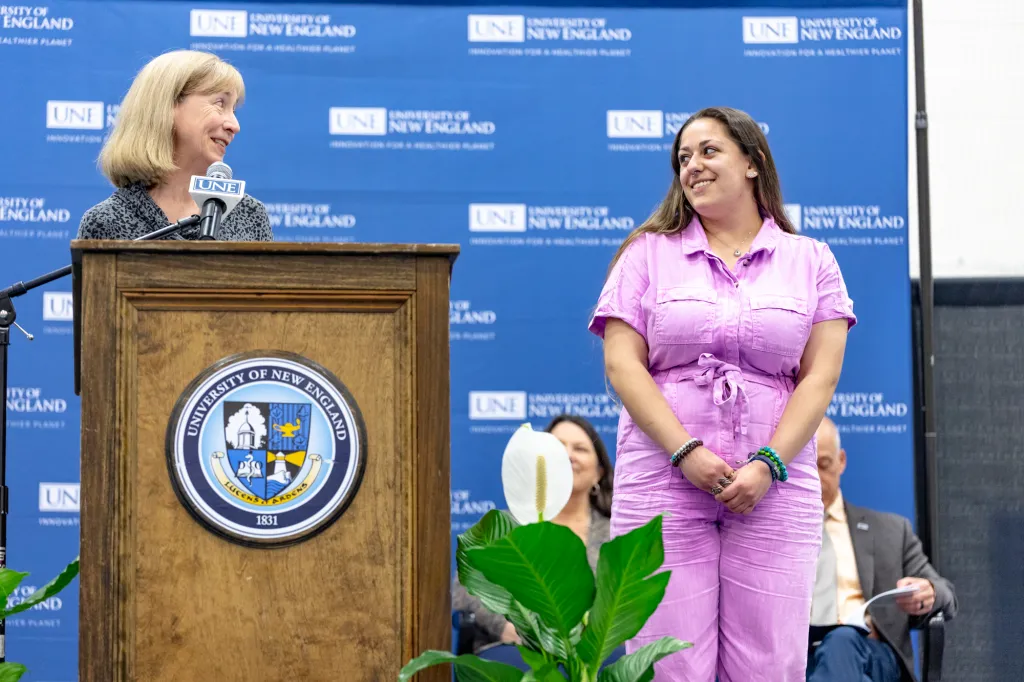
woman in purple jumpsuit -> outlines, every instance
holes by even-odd
[[[823,516],[813,437],[840,377],[848,329],[857,323],[837,261],[826,244],[798,235],[785,214],[778,175],[764,135],[748,114],[726,107],[699,111],[679,130],[672,148],[673,183],[660,208],[625,241],[615,257],[589,329],[604,339],[605,370],[624,407],[618,429],[611,533],[615,537],[664,514],[665,569],[673,571],[663,602],[635,639],[626,644],[629,652],[669,634],[695,644],[657,664],[655,682],[723,682],[804,682],[810,608]]]

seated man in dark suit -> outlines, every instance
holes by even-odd
[[[835,424],[825,417],[818,430],[818,464],[825,514],[821,553],[818,560],[811,619],[811,644],[807,672],[807,682],[907,682],[915,679],[910,630],[923,624],[935,613],[941,611],[947,620],[955,617],[957,606],[953,585],[941,577],[930,564],[908,520],[900,516],[857,507],[843,500],[838,481],[846,466],[846,458]],[[866,601],[879,593],[907,585],[916,585],[919,590],[892,600],[873,603],[865,620],[871,629],[870,635],[854,627],[841,625],[862,609]],[[817,643],[821,633],[828,633]]]

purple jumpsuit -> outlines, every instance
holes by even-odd
[[[673,235],[643,234],[627,248],[608,277],[589,328],[602,338],[607,317],[621,319],[647,341],[649,371],[684,428],[735,469],[771,438],[789,401],[812,323],[845,317],[850,328],[857,322],[838,264],[827,245],[806,237],[786,234],[769,218],[732,272],[710,249],[702,224],[695,218],[685,230]],[[618,426],[611,534],[618,537],[663,513],[664,569],[673,571],[665,598],[635,639],[627,643],[627,652],[668,635],[693,643],[694,647],[668,657],[656,666],[655,682],[715,682],[716,673],[720,682],[804,682],[811,597],[824,515],[813,438],[789,465],[789,481],[775,483],[749,516],[737,515],[683,478],[667,453],[638,427],[624,408]]]

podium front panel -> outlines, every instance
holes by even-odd
[[[447,259],[409,255],[205,254],[202,270],[181,267],[182,253],[85,253],[81,260],[83,409],[81,680],[394,680],[400,666],[426,648],[450,649],[448,444]],[[255,368],[250,385],[236,368],[257,367],[253,358],[294,358],[338,382],[360,417],[362,456],[354,490],[336,517],[292,535],[271,527],[283,519],[301,517],[296,495],[344,470],[345,462],[320,454],[335,416],[314,382],[283,372],[285,386],[258,381]],[[175,437],[191,430],[212,444],[222,427],[231,435],[225,450],[205,446],[186,474],[177,471]],[[229,528],[232,518],[248,505],[266,505],[267,515],[240,515],[268,526]],[[227,396],[219,401],[188,397],[221,376],[207,396]],[[202,271],[216,270],[216,286],[203,285]],[[247,441],[252,422],[263,440]],[[448,679],[441,668],[422,679]],[[270,396],[263,402],[244,402],[256,395]],[[228,266],[239,274],[225,279]]]

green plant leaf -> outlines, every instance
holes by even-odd
[[[427,668],[440,664],[451,663],[455,668],[456,675],[459,682],[520,682],[525,674],[517,668],[502,663],[484,660],[472,655],[466,655],[456,656],[450,652],[444,651],[430,650],[425,652],[405,665],[399,673],[398,682],[406,682],[412,679],[415,674]]]
[[[5,663],[0,663],[0,682],[18,682],[27,669],[23,664],[3,662]]]
[[[29,573],[16,571],[8,568],[2,568],[0,571],[0,594],[2,594],[3,600],[2,607],[6,609],[7,599],[16,589],[23,579],[29,575]]]
[[[540,623],[536,616],[510,597],[511,607],[508,613],[504,614],[507,620],[513,624],[519,637],[525,646],[532,650],[539,651],[543,649],[540,636]]]
[[[577,649],[580,656],[590,669],[595,669],[621,644],[636,635],[654,612],[663,598],[671,573],[665,572],[649,577],[664,563],[664,550],[662,536],[662,516],[657,516],[648,523],[606,543],[601,547],[597,570],[595,602],[588,616],[588,624]]]
[[[551,628],[541,622],[537,615],[527,609],[513,599],[512,601],[513,609],[505,616],[516,628],[517,632],[525,645],[533,651],[543,651],[557,660],[566,661],[570,655],[571,647],[569,641]]]
[[[471,595],[475,596],[491,612],[506,616],[513,610],[511,594],[505,588],[490,581],[467,560],[467,551],[476,548],[487,547],[503,538],[520,525],[510,513],[498,510],[490,510],[474,526],[458,536],[456,558],[459,581]]]
[[[504,616],[513,624],[524,643],[536,650],[542,650],[541,634],[536,616],[517,603],[506,589],[487,580],[481,572],[469,563],[466,557],[467,550],[486,546],[504,537],[519,524],[510,513],[498,510],[490,510],[472,527],[457,538],[456,561],[460,583],[490,611]]]
[[[507,589],[518,602],[538,615],[542,621],[566,637],[580,621],[592,603],[594,595],[594,579],[586,557],[586,549],[581,539],[569,528],[549,522],[543,522],[519,527],[500,540],[486,547],[466,551],[468,561],[482,572],[487,579]]]
[[[62,591],[79,573],[79,560],[77,556],[60,574],[48,583],[34,592],[21,602],[12,608],[3,610],[3,619],[29,609]],[[0,682],[4,679],[0,678]]]
[[[694,646],[690,643],[683,642],[672,637],[665,637],[642,647],[642,648],[621,658],[613,664],[601,671],[598,677],[598,682],[650,682],[653,678],[654,673],[653,668],[654,663],[669,655]]]
[[[570,658],[566,667],[569,675],[569,679],[575,682],[588,682],[594,678],[577,655]]]
[[[574,647],[580,643],[584,630],[584,625],[582,622],[575,627],[570,633],[569,639]]]
[[[490,610],[506,617],[515,627],[525,646],[535,651],[543,651],[556,660],[565,661],[570,656],[571,646],[568,640],[543,622],[531,611],[515,600],[505,588],[490,581],[469,562],[467,554],[469,550],[487,546],[503,538],[520,525],[511,514],[493,509],[470,529],[458,537],[457,561],[460,582]],[[578,631],[582,628],[576,627],[576,641],[578,641]]]
[[[521,645],[517,647],[525,663],[534,671],[538,670],[551,663],[544,654],[526,646]]]
[[[558,662],[553,662],[545,665],[538,669],[529,671],[526,676],[522,678],[522,682],[565,682],[565,677],[558,668]]]
[[[523,682],[564,682],[565,678],[558,667],[566,662],[562,660],[550,660],[550,654],[546,655],[521,645],[517,647],[524,661],[530,668],[529,674],[523,678]]]

